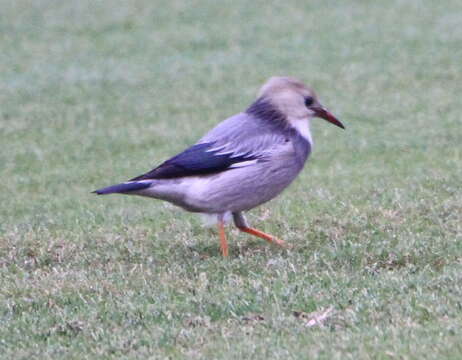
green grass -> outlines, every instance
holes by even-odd
[[[0,0],[0,357],[89,359],[104,358],[409,359],[462,359],[462,121],[462,4],[459,0],[325,1],[250,2],[246,1],[102,1]],[[281,197],[251,212],[249,218],[254,226],[285,239],[294,248],[283,251],[229,229],[231,257],[221,258],[216,232],[202,228],[200,219],[156,200],[118,196],[94,197],[90,191],[137,175],[196,141],[210,126],[248,106],[264,79],[277,74],[301,77],[315,88],[326,105],[348,126],[344,132],[320,120],[312,125],[316,147],[302,175]],[[333,309],[321,325],[306,326],[313,313]]]

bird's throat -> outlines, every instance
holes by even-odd
[[[309,142],[310,145],[314,144],[313,143],[313,142],[310,129],[310,124],[309,119],[297,119],[295,120],[289,121],[294,129],[305,139]]]

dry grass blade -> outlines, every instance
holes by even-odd
[[[293,313],[296,317],[305,321],[305,326],[307,327],[311,327],[319,325],[324,325],[324,324],[334,313],[334,308],[331,306],[326,309],[322,309],[318,311],[307,313],[296,311]]]

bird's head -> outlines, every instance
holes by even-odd
[[[259,98],[269,103],[276,108],[279,112],[285,116],[286,120],[294,125],[301,120],[307,120],[314,117],[318,117],[344,129],[344,125],[320,103],[314,91],[297,79],[289,77],[271,77],[261,88],[259,92]]]

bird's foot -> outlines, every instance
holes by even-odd
[[[284,241],[273,236],[256,229],[248,227],[238,227],[241,231],[245,232],[268,241],[268,242],[279,246],[285,248],[290,248],[290,246],[285,242]]]
[[[292,248],[291,247],[291,245],[290,245],[284,241],[280,239],[276,238],[273,238],[273,240],[269,242],[275,243],[274,244],[286,249]]]

